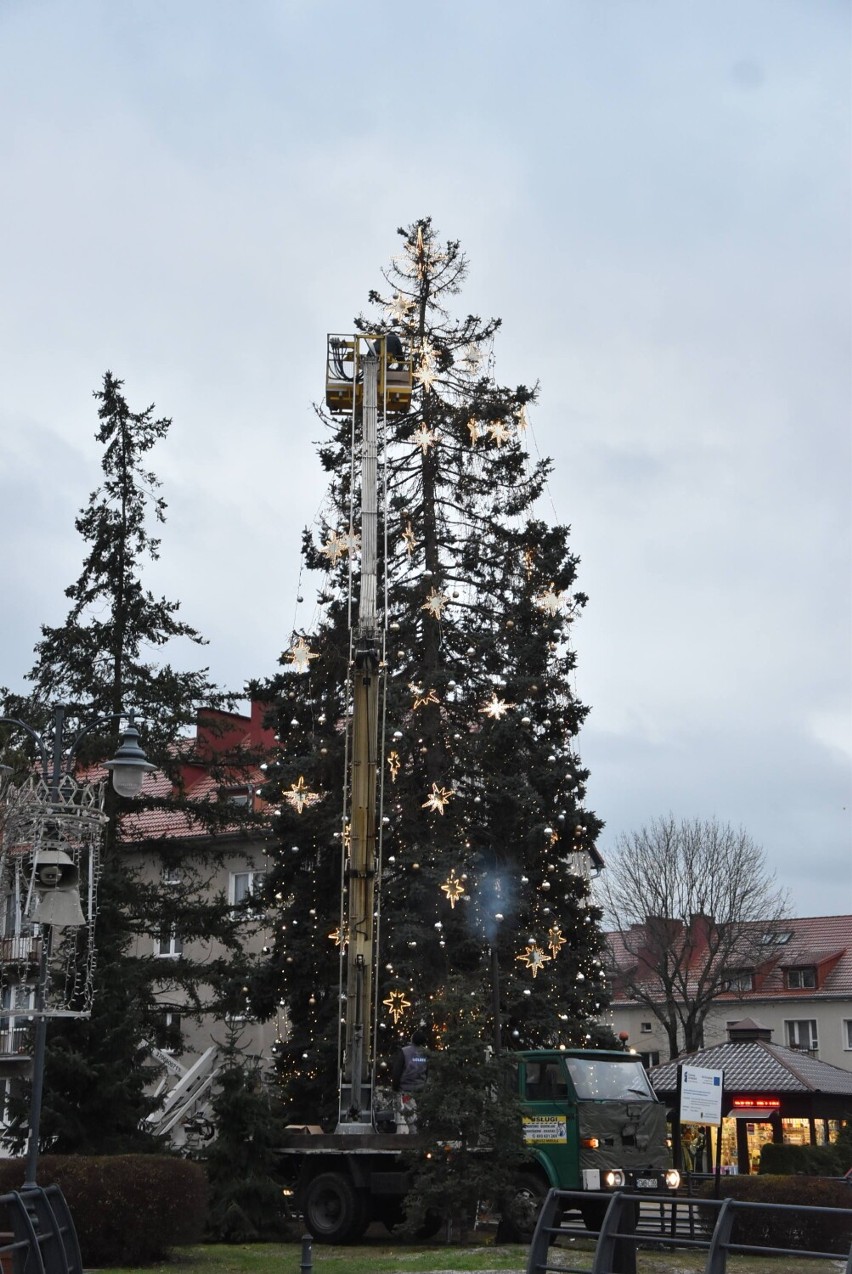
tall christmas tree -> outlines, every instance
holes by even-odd
[[[461,977],[485,1012],[483,1032],[510,1047],[581,1046],[596,1039],[595,1021],[606,1002],[598,911],[589,899],[589,868],[601,822],[584,804],[588,776],[574,742],[587,711],[572,691],[571,625],[587,600],[575,587],[577,560],[569,548],[568,527],[548,525],[535,513],[551,464],[531,459],[525,442],[535,387],[503,388],[494,378],[494,340],[500,321],[450,317],[448,306],[468,271],[458,242],[440,243],[429,218],[399,232],[404,244],[356,325],[360,341],[383,335],[389,365],[413,369],[413,392],[405,411],[379,412],[378,597],[380,629],[378,874],[375,1062],[378,1072],[393,1049],[424,1021],[441,1042],[443,990]],[[281,1047],[281,1072],[294,1117],[315,1122],[320,1111],[331,1115],[336,1099],[344,952],[349,824],[354,619],[359,607],[359,420],[353,415],[322,412],[328,433],[318,450],[331,482],[320,524],[303,535],[304,565],[323,574],[317,619],[294,632],[280,675],[265,689],[279,701],[280,756],[269,772],[270,791],[280,802],[280,846],[267,882],[279,919],[257,1002],[268,1012],[275,1001],[287,1007],[291,1033]]]

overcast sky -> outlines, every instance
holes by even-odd
[[[170,509],[151,588],[181,600],[183,616],[206,634],[212,675],[232,687],[272,673],[294,623],[301,528],[314,519],[326,485],[312,446],[320,431],[310,405],[321,397],[326,331],[347,331],[397,244],[396,227],[429,214],[444,237],[461,238],[472,266],[459,309],[503,317],[495,364],[501,382],[541,382],[540,404],[530,414],[537,447],[556,461],[547,513],[570,524],[590,605],[575,630],[578,693],[593,709],[579,744],[592,773],[589,802],[607,823],[600,849],[657,815],[714,816],[745,828],[761,844],[800,916],[852,910],[852,577],[850,381],[850,0],[433,0],[428,4],[323,0],[0,0],[0,590],[0,682],[21,689],[41,623],[60,623],[83,555],[72,521],[100,479],[95,390],[107,368],[123,379],[132,409],[154,403],[175,425],[151,457]]]

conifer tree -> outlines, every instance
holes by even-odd
[[[606,1003],[598,909],[590,902],[587,865],[602,823],[585,804],[587,778],[575,739],[588,711],[574,693],[570,627],[587,600],[576,588],[577,558],[570,552],[568,527],[548,525],[537,511],[551,464],[530,458],[525,439],[536,387],[502,387],[494,376],[494,341],[500,321],[450,315],[450,304],[465,279],[468,264],[458,242],[440,242],[429,218],[400,231],[403,246],[355,327],[362,334],[393,333],[413,361],[415,385],[410,412],[388,415],[379,439],[384,496],[379,509],[379,591],[384,637],[382,665],[380,905],[377,966],[378,1066],[421,1020],[441,1036],[444,994],[451,979],[465,978],[476,996],[499,975],[500,1028],[507,1047],[581,1046],[596,1037],[595,1019]],[[340,1008],[339,964],[347,934],[341,931],[340,901],[346,840],[345,787],[350,744],[350,621],[358,606],[358,476],[352,453],[361,444],[351,419],[320,411],[327,433],[318,450],[330,484],[319,525],[303,534],[303,563],[322,574],[318,622],[295,632],[278,677],[266,690],[278,697],[280,753],[269,788],[280,802],[280,850],[267,883],[280,915],[269,965],[255,987],[258,1001],[268,1013],[276,1001],[286,1005],[291,1032],[282,1049],[281,1071],[294,1118],[311,1122],[335,1109]]]
[[[145,1042],[156,1039],[157,1022],[170,1000],[193,1009],[232,1001],[245,980],[240,927],[245,918],[207,891],[216,856],[211,849],[200,857],[191,844],[167,846],[173,876],[179,865],[180,885],[148,881],[128,866],[124,843],[139,844],[139,834],[122,828],[122,814],[145,808],[186,808],[199,826],[211,832],[237,821],[234,806],[221,802],[187,805],[178,789],[128,803],[107,788],[108,821],[103,841],[96,930],[95,991],[91,1018],[53,1022],[50,1026],[42,1121],[43,1139],[58,1152],[112,1153],[126,1150],[146,1140],[139,1127],[154,1103],[146,1093],[151,1077]],[[159,542],[151,526],[164,523],[166,507],[157,477],[146,466],[147,454],[167,433],[172,421],[155,417],[153,406],[134,414],[127,405],[120,381],[107,371],[97,392],[103,479],[74,523],[87,548],[79,578],[65,591],[72,604],[63,624],[42,628],[28,696],[5,695],[5,714],[46,727],[53,704],[64,703],[71,726],[105,719],[104,731],[94,730],[80,759],[94,763],[114,754],[119,730],[114,714],[134,711],[142,726],[147,757],[179,786],[180,763],[192,759],[183,731],[195,722],[198,706],[228,708],[233,699],[212,684],[206,669],[183,671],[160,659],[174,638],[202,645],[201,634],[179,617],[179,603],[156,597],[143,585],[143,563],[159,556]],[[153,938],[175,929],[187,948],[195,938],[219,939],[226,954],[201,966],[186,956],[165,962],[153,959]],[[231,783],[250,758],[226,754],[221,761]],[[162,841],[151,841],[151,853],[162,853]]]

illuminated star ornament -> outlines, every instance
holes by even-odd
[[[534,600],[537,607],[545,613],[549,615],[554,616],[559,612],[563,603],[565,595],[563,592],[556,592],[551,584],[545,592],[537,596]]]
[[[467,428],[470,439],[471,446],[475,446],[480,436],[480,429],[479,422],[473,417],[469,417],[467,424]]]
[[[411,557],[417,544],[416,537],[410,520],[406,525],[402,533],[402,537],[408,556]]]
[[[351,847],[351,822],[345,822],[342,835],[342,842],[344,847],[348,852]]]
[[[343,948],[348,942],[349,939],[348,926],[345,922],[328,935],[329,939],[333,940],[338,947]]]
[[[432,783],[432,790],[427,796],[426,801],[423,802],[421,808],[425,808],[443,815],[446,806],[451,798],[454,794],[453,790],[449,790],[443,787],[439,787],[437,783]]]
[[[437,376],[437,372],[433,363],[424,359],[420,366],[414,373],[413,379],[418,380],[424,389],[430,390]]]
[[[496,693],[492,693],[492,698],[484,707],[479,710],[481,714],[487,715],[493,719],[499,720],[505,715],[507,711],[517,705],[506,702],[498,698]]]
[[[460,361],[460,365],[463,370],[471,375],[475,375],[481,368],[484,356],[482,349],[475,342],[471,342],[463,349]]]
[[[331,564],[335,565],[344,554],[346,549],[344,537],[335,531],[329,537],[320,551],[323,556],[327,557]]]
[[[527,946],[524,952],[516,956],[516,960],[522,962],[530,971],[534,979],[536,978],[538,973],[545,963],[551,962],[552,957],[548,955],[532,940]]]
[[[342,533],[339,538],[344,552],[356,553],[360,548],[360,536],[356,533]]]
[[[392,1017],[395,1025],[406,1010],[411,1007],[411,1002],[407,1000],[404,993],[398,990],[394,990],[389,993],[388,998],[381,1002],[388,1007],[391,1018]]]
[[[487,426],[487,431],[492,441],[501,447],[511,438],[511,431],[503,420],[498,420],[489,423]]]
[[[453,867],[446,881],[441,885],[441,889],[446,895],[452,910],[464,894],[465,890],[465,886],[463,880],[457,877]]]
[[[322,799],[321,795],[311,791],[306,787],[304,776],[300,775],[298,781],[291,786],[290,790],[283,793],[283,797],[294,810],[299,814],[303,813],[304,809],[314,805]]]
[[[399,292],[397,292],[390,303],[385,308],[387,313],[393,318],[400,322],[404,322],[408,314],[413,307],[414,303],[413,301]]]
[[[432,446],[436,444],[439,436],[437,431],[428,429],[424,422],[415,432],[414,438],[424,456]]]
[[[388,754],[387,761],[392,782],[396,782],[397,776],[401,767],[401,761],[398,753],[395,749]]]
[[[296,670],[300,673],[307,673],[309,670],[309,661],[318,658],[317,654],[311,653],[307,644],[301,635],[289,651],[289,657]]]
[[[420,609],[427,611],[431,616],[437,619],[441,618],[443,611],[449,602],[449,597],[439,590],[433,588],[428,595],[425,602],[421,605]]]
[[[526,413],[526,408],[523,404],[515,411],[515,419],[516,427],[519,432],[526,432],[529,427],[529,422]]]
[[[430,688],[425,694],[422,688],[413,683],[408,686],[414,697],[411,709],[416,710],[431,703],[439,704],[440,700],[434,688]]]
[[[548,930],[548,946],[553,957],[556,957],[562,946],[566,944],[566,939],[562,933],[560,926],[555,924]]]

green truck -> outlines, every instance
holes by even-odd
[[[621,1188],[657,1194],[677,1189],[680,1175],[672,1168],[666,1133],[666,1109],[653,1092],[639,1058],[627,1052],[595,1050],[541,1050],[511,1054],[512,1069],[516,1073],[525,1140],[530,1152],[530,1162],[518,1174],[511,1198],[501,1201],[504,1237],[525,1238],[530,1234],[542,1202],[550,1187],[589,1193],[589,1202],[579,1207],[588,1228],[598,1228],[609,1194]],[[307,1129],[291,1130],[280,1159],[306,1227],[319,1242],[343,1243],[359,1239],[371,1222],[381,1221],[391,1230],[402,1219],[409,1177],[404,1160],[421,1140],[362,1128],[358,1131],[327,1133]]]

